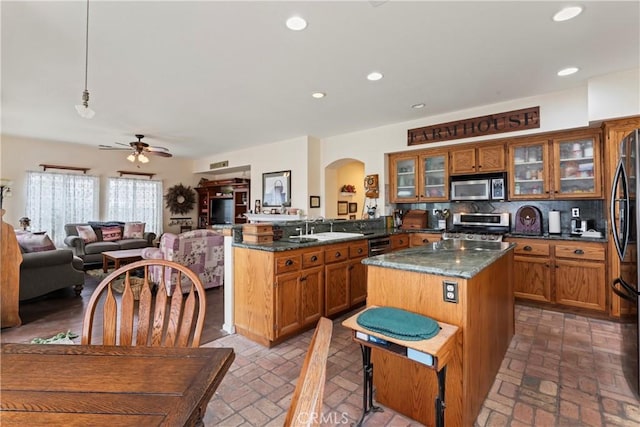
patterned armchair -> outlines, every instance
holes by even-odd
[[[224,236],[212,230],[199,229],[182,233],[178,235],[171,233],[166,233],[161,236],[159,248],[144,248],[142,254],[143,259],[163,259],[173,261],[186,266],[198,275],[205,289],[223,285],[224,273]],[[171,277],[167,276],[164,281],[168,293],[172,293],[177,281],[176,274]],[[156,267],[149,272],[153,282],[159,282],[161,278],[161,267]],[[185,287],[191,284],[185,279],[182,284],[184,293],[190,290]]]

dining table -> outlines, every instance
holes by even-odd
[[[202,426],[207,405],[235,358],[233,348],[191,348],[128,346],[34,344],[4,343],[1,347],[0,362],[0,426],[11,426]]]

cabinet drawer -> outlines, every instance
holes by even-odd
[[[275,273],[278,274],[297,271],[301,268],[301,254],[294,254],[296,255],[283,256],[276,258],[275,263]]]
[[[410,247],[421,246],[426,245],[431,243],[436,242],[441,240],[441,236],[442,235],[438,234],[415,233],[410,235]]]
[[[543,256],[550,256],[550,246],[548,243],[538,242],[529,242],[531,241],[522,242],[518,241],[514,251],[514,253],[518,255]]]
[[[304,269],[312,267],[322,266],[324,263],[324,252],[321,250],[316,250],[318,251],[309,252],[302,254],[302,268]]]
[[[329,248],[324,250],[324,254],[325,264],[333,263],[341,261],[347,260],[349,256],[349,246],[345,245],[343,246],[333,246]]]
[[[354,243],[352,243],[349,247],[349,257],[352,258],[356,258],[366,256],[368,255],[368,243],[365,239],[365,241],[361,241]]]
[[[555,244],[555,256],[558,258],[583,259],[601,261],[605,261],[605,248],[601,245],[596,244],[592,245],[581,243],[583,244]]]
[[[391,237],[392,250],[395,250],[409,247],[409,240],[410,242],[409,236],[406,232],[405,234],[401,234],[393,235]]]

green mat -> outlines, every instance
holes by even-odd
[[[410,341],[417,341],[431,338],[438,334],[440,328],[437,322],[430,318],[403,310],[390,307],[376,307],[368,310],[360,314],[356,320],[359,325],[369,330],[394,338]]]

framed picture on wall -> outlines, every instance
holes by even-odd
[[[346,201],[338,201],[337,204],[337,214],[340,215],[347,215],[348,213],[348,202]]]
[[[267,207],[291,206],[291,170],[267,173],[263,173],[263,191],[262,206]]]
[[[310,199],[309,204],[310,208],[320,208],[320,196],[310,196]]]
[[[352,202],[348,203],[348,212],[351,213],[355,213],[358,211],[357,204],[356,202],[350,203]]]

